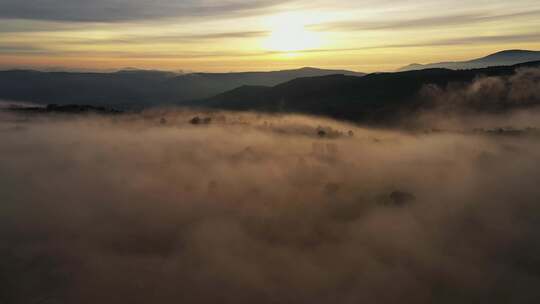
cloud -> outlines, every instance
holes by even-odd
[[[399,43],[371,45],[360,47],[342,48],[312,49],[299,51],[296,53],[321,53],[344,52],[351,52],[376,49],[395,48],[414,48],[425,47],[444,46],[467,45],[472,43],[493,44],[499,44],[523,42],[537,42],[540,38],[540,33],[536,34],[522,33],[524,34],[502,35],[478,36],[473,36],[458,38],[454,38],[435,40],[430,40],[406,43]]]
[[[51,54],[51,52],[50,51],[40,47],[26,44],[4,44],[0,45],[0,54]]]
[[[434,103],[440,110],[466,110],[464,111],[489,109],[497,111],[504,111],[510,108],[531,106],[536,105],[540,102],[540,69],[536,68],[521,68],[516,70],[515,75],[508,77],[480,77],[476,79],[471,83],[462,85],[452,84],[445,88],[432,85],[425,86],[419,94]]]
[[[94,39],[89,39],[55,40],[56,43],[65,44],[83,45],[88,44],[96,45],[125,44],[136,44],[165,43],[171,43],[175,44],[186,43],[196,43],[228,39],[235,39],[256,38],[268,36],[270,32],[266,31],[241,31],[239,32],[221,32],[201,34],[181,34],[159,35],[150,35],[146,36],[136,35],[127,35],[110,38]]]
[[[431,29],[441,27],[469,25],[475,23],[498,21],[526,17],[531,17],[540,16],[540,10],[530,10],[521,12],[505,14],[500,14],[496,15],[484,13],[479,13],[451,14],[418,18],[387,21],[389,20],[383,20],[367,22],[363,21],[343,21],[319,24],[310,27],[314,30],[323,31],[343,31],[348,32],[353,31],[390,30]]]
[[[26,1],[4,0],[0,2],[0,18],[43,20],[81,22],[109,22],[147,20],[166,18],[212,16],[239,14],[267,9],[280,4],[288,2],[287,0],[265,0],[231,1],[159,0],[154,1],[136,0],[96,0],[92,1],[78,0],[67,1],[61,0],[30,0]]]
[[[33,33],[50,32],[52,33],[61,31],[74,30],[80,30],[87,29],[88,25],[84,24],[61,22],[39,21],[40,20],[0,19],[0,33],[18,34],[19,33]]]
[[[514,75],[502,77],[498,76],[480,76],[469,83],[451,83],[444,87],[431,84],[423,86],[418,95],[420,103],[424,105],[420,111],[410,117],[406,117],[407,124],[457,130],[480,128],[489,128],[494,126],[503,127],[516,127],[521,129],[538,126],[534,121],[539,113],[537,108],[540,103],[540,68],[518,68]]]
[[[540,142],[534,137],[528,140],[461,134],[412,134],[368,129],[319,118],[299,116],[271,116],[255,113],[200,113],[170,110],[154,110],[145,113],[113,117],[13,117],[1,112],[0,187],[1,208],[0,217],[0,298],[7,303],[264,303],[392,303],[477,302],[504,303],[537,298],[540,280],[538,204],[540,175],[537,169]],[[413,194],[416,199],[396,207],[392,193],[397,190]],[[211,116],[214,124],[195,127],[188,122],[195,115]],[[333,137],[321,138],[317,133],[322,129]]]

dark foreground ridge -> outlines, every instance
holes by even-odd
[[[540,66],[540,61],[536,61],[517,65],[467,70],[431,69],[392,73],[375,73],[360,77],[341,75],[333,75],[318,77],[300,78],[272,87],[250,86],[244,86],[196,103],[199,106],[229,110],[238,110],[293,113],[298,113],[324,116],[358,122],[366,122],[387,123],[422,109],[434,106],[422,98],[422,91],[427,86],[445,89],[449,86],[458,87],[463,87],[483,77],[498,77],[505,79],[514,75],[522,68],[536,68]],[[517,103],[507,103],[503,100],[491,102],[491,96],[486,96],[484,103],[475,104],[475,110],[488,112],[499,111],[505,111],[515,106],[530,106],[540,101],[533,98],[527,102]]]

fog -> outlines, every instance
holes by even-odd
[[[540,296],[540,186],[540,140],[533,132],[514,137],[480,132],[468,132],[466,128],[444,132],[403,132],[368,128],[307,116],[220,112],[198,113],[174,109],[161,109],[135,114],[111,116],[0,115],[0,303],[453,303],[536,303]],[[529,116],[507,116],[505,122],[533,123],[537,118],[532,111]],[[210,124],[189,122],[196,116],[212,118]],[[485,127],[499,127],[487,119]]]
[[[420,94],[423,95],[436,104],[439,109],[447,110],[471,111],[476,111],[484,109],[488,109],[492,112],[498,112],[518,106],[537,105],[540,98],[540,68],[521,68],[516,70],[514,75],[508,76],[480,76],[470,83],[451,83],[445,88],[429,85],[425,86]]]
[[[540,114],[539,108],[540,100],[540,68],[518,68],[513,75],[505,76],[479,76],[471,82],[451,82],[445,87],[434,85],[424,85],[419,94],[419,101],[424,104],[424,108],[410,116],[404,117],[403,121],[408,127],[423,128],[437,128],[455,131],[478,128],[509,127],[520,129],[533,128],[540,128],[538,118]]]

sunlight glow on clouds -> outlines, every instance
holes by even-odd
[[[273,16],[269,19],[268,23],[271,29],[271,34],[263,43],[264,48],[274,51],[288,52],[293,52],[316,48],[321,46],[322,42],[322,38],[320,34],[306,29],[306,27],[310,22],[308,16],[298,13],[287,13]]]
[[[174,70],[223,71],[242,70],[267,70],[308,66],[351,69],[365,71],[391,70],[409,63],[468,59],[504,49],[540,49],[540,2],[533,0],[518,0],[510,2],[500,0],[464,1],[423,0],[412,2],[401,0],[376,1],[372,0],[253,0],[249,1],[187,0],[160,0],[154,1],[132,0],[44,0],[36,1],[2,0],[0,4],[0,68],[25,67],[41,68],[56,67],[95,69],[118,69],[128,66],[132,67]]]

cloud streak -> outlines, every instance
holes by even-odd
[[[462,26],[477,23],[498,21],[526,17],[535,17],[540,16],[540,10],[533,10],[514,13],[496,15],[484,13],[473,13],[450,15],[431,16],[422,18],[398,20],[399,21],[390,21],[384,20],[367,22],[361,21],[344,21],[322,24],[311,26],[312,30],[325,31],[359,31],[382,30],[407,30],[427,28],[431,29],[435,28],[453,26]]]
[[[112,22],[187,17],[204,17],[239,14],[267,9],[280,4],[288,2],[287,0],[261,0],[239,1],[204,1],[184,0],[180,1],[170,0],[145,1],[141,0],[103,0],[89,1],[77,0],[71,1],[55,0],[27,1],[5,0],[0,3],[0,18],[42,20],[80,22]]]
[[[258,38],[267,36],[271,33],[268,31],[243,31],[239,32],[221,32],[201,34],[181,34],[159,35],[150,35],[146,36],[134,35],[128,35],[111,38],[93,39],[88,39],[56,40],[55,43],[66,44],[83,45],[87,44],[96,45],[127,44],[142,45],[150,43],[165,43],[172,44],[193,43],[197,43],[222,40],[227,39],[237,39]]]

